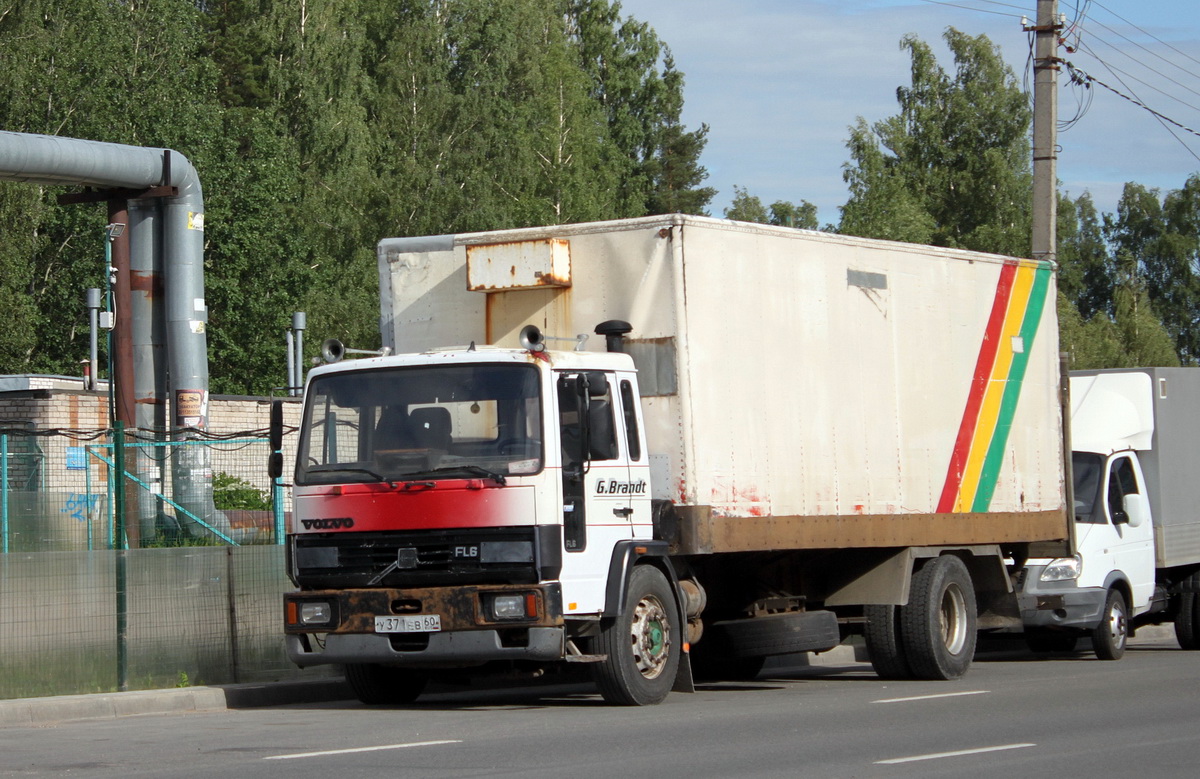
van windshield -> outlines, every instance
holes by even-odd
[[[1101,523],[1105,521],[1102,512],[1097,512],[1096,508],[1103,474],[1104,458],[1097,454],[1078,452],[1072,452],[1074,499],[1076,521],[1082,523]]]
[[[299,444],[295,482],[300,485],[421,479],[492,478],[501,482],[505,476],[539,473],[543,464],[541,401],[537,368],[528,365],[480,364],[403,367],[329,374],[312,379],[308,390]]]

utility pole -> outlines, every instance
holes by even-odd
[[[1057,185],[1057,77],[1060,62],[1056,56],[1059,36],[1062,28],[1058,15],[1057,0],[1038,0],[1036,25],[1025,30],[1035,32],[1034,55],[1033,177],[1032,230],[1032,258],[1040,260],[1056,261]]]

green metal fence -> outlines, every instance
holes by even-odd
[[[251,437],[175,442],[128,437],[118,442],[109,431],[25,431],[7,427],[0,436],[0,697],[7,698],[325,676],[329,670],[298,670],[285,657],[281,625],[281,593],[291,588],[284,568],[283,529],[287,508],[284,492],[265,475],[269,446],[266,439]],[[201,497],[188,493],[179,475],[197,475]]]

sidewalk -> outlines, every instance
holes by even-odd
[[[353,695],[342,679],[335,678],[290,682],[205,686],[139,691],[0,700],[0,728],[40,726],[71,720],[102,719],[135,715],[212,712],[234,709],[353,699]]]

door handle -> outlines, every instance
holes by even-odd
[[[619,517],[626,518],[630,517],[634,510],[630,507],[626,507],[622,508],[613,508],[613,514]]]

